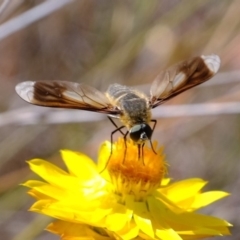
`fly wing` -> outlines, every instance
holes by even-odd
[[[76,109],[99,112],[109,114],[116,115],[121,112],[111,104],[109,100],[105,95],[105,94],[94,88],[84,84],[80,84],[72,82],[62,81],[43,81],[35,82],[31,81],[27,81],[21,83],[16,86],[16,91],[21,98],[28,102],[32,104],[49,107],[63,108]]]
[[[152,108],[154,108],[166,101],[187,90],[208,80],[216,74],[219,69],[220,65],[220,58],[216,55],[211,55],[207,56],[195,57],[189,60],[180,63],[166,70],[161,72],[156,78],[152,84],[150,91],[150,104]]]

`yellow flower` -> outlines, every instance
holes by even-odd
[[[63,160],[68,168],[67,172],[44,160],[36,159],[29,161],[30,168],[46,181],[28,180],[24,185],[30,188],[29,194],[37,199],[30,210],[44,214],[58,219],[47,227],[48,231],[60,235],[63,240],[82,240],[133,239],[157,239],[166,240],[197,239],[206,237],[228,235],[230,234],[228,229],[231,225],[224,220],[215,217],[203,215],[194,211],[228,195],[226,192],[214,191],[202,193],[201,189],[208,183],[200,179],[189,179],[170,184],[170,179],[164,178],[166,170],[162,148],[157,147],[157,143],[153,144],[156,155],[150,147],[144,146],[143,154],[139,154],[137,146],[130,141],[125,144],[122,138],[112,146],[112,154],[110,158],[111,146],[110,142],[105,142],[100,149],[98,166],[84,154],[65,150],[61,152]]]

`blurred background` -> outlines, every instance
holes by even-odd
[[[169,175],[174,181],[194,177],[202,178],[210,182],[204,190],[220,190],[231,192],[230,196],[206,208],[202,212],[226,219],[233,224],[232,236],[220,238],[240,240],[240,163],[240,47],[240,19],[239,15],[240,1],[200,0],[191,1],[185,0],[153,0],[149,1],[139,0],[114,1],[104,0],[51,0],[47,1],[33,0],[0,0],[0,161],[0,237],[5,240],[55,240],[59,238],[42,230],[52,219],[26,211],[34,201],[26,194],[27,189],[19,185],[26,180],[37,178],[29,170],[25,161],[34,158],[43,158],[63,167],[59,152],[60,149],[69,149],[83,152],[95,159],[101,142],[110,139],[110,133],[115,128],[104,115],[84,111],[53,109],[33,106],[23,101],[15,92],[15,85],[25,80],[63,80],[86,83],[104,92],[110,84],[115,82],[135,87],[148,93],[151,82],[160,70],[185,59],[202,54],[218,54],[222,61],[220,71],[212,80],[181,95],[154,110],[153,117],[159,120],[152,139],[164,146],[167,160],[170,166]]]

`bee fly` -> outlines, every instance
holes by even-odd
[[[166,70],[159,73],[153,82],[150,89],[150,97],[134,89],[118,84],[114,84],[110,85],[106,93],[103,93],[94,88],[84,84],[64,81],[37,81],[39,82],[28,81],[20,83],[16,86],[16,91],[21,98],[30,103],[37,105],[49,107],[76,109],[98,112],[107,114],[109,119],[116,128],[111,134],[111,144],[113,141],[113,134],[119,131],[124,137],[126,155],[126,139],[128,135],[138,145],[138,157],[143,156],[143,147],[146,141],[149,140],[153,151],[155,152],[152,145],[151,138],[153,132],[156,125],[157,121],[151,118],[151,109],[156,107],[184,91],[202,83],[213,77],[220,67],[220,58],[216,55],[210,55],[208,56],[200,56],[181,62],[174,66]],[[119,118],[123,125],[119,128],[112,118]],[[121,130],[125,127],[127,128],[126,134]],[[150,127],[150,122],[153,122],[153,128]]]

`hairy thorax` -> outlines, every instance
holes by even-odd
[[[108,91],[107,90],[107,95],[122,112],[120,119],[124,125],[128,128],[130,128],[135,125],[137,124],[144,123],[149,123],[151,119],[151,113],[148,101],[146,96],[145,95],[125,86],[124,86],[117,84],[112,84],[114,85],[110,85]]]

